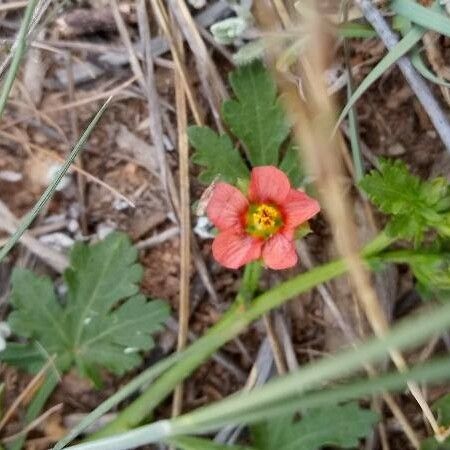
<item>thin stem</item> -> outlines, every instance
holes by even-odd
[[[158,379],[142,393],[140,397],[123,410],[116,419],[90,438],[94,439],[112,435],[131,428],[142,422],[162,400],[166,398],[180,381],[185,379],[201,364],[224,344],[238,335],[253,321],[272,309],[281,305],[294,296],[307,291],[316,286],[345,273],[347,269],[344,260],[337,260],[311,270],[281,284],[259,296],[245,309],[237,301],[224,316],[221,320],[208,331],[206,335],[195,342],[182,353],[176,355],[179,359],[164,372],[162,376]],[[362,250],[362,255],[368,257],[382,250],[391,244],[394,240],[382,232]],[[247,266],[243,278],[249,281],[247,288],[251,285],[256,287],[255,275],[261,268]],[[54,450],[59,450],[78,435],[84,428],[72,431],[69,436],[56,446]],[[100,404],[102,414],[119,402],[109,400],[108,408]],[[140,384],[134,381],[133,391],[126,386],[127,394],[135,391]],[[95,410],[92,414],[98,417],[99,411]],[[120,392],[120,401],[126,397]],[[84,427],[88,425],[91,421],[85,420]],[[239,291],[238,296],[244,294]]]

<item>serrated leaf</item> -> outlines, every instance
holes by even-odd
[[[169,444],[175,445],[176,448],[180,450],[253,450],[249,447],[244,447],[240,446],[219,444],[207,439],[200,438],[187,436],[181,436],[169,440]]]
[[[446,427],[450,426],[450,394],[446,394],[437,400],[433,405],[433,410],[438,413],[438,418],[439,424]]]
[[[204,167],[203,171],[200,173],[199,180],[206,184],[210,184],[218,177],[223,181],[233,184],[235,184],[238,178],[249,178],[249,171],[238,150],[234,148],[230,138],[226,135],[219,135],[207,127],[192,126],[188,128],[188,135],[190,143],[196,150],[192,158],[193,162]]]
[[[285,140],[289,132],[289,127],[282,109],[277,98],[276,86],[268,71],[264,67],[261,62],[257,61],[240,67],[230,75],[230,83],[236,96],[236,100],[228,100],[223,104],[222,111],[224,120],[234,135],[242,141],[248,151],[248,156],[252,166],[271,165],[277,166],[279,159],[279,150],[281,145]]]
[[[15,269],[12,275],[12,285],[11,304],[14,308],[9,317],[8,321],[13,332],[20,336],[36,339],[50,354],[57,353],[61,353],[69,344],[70,340],[66,329],[63,324],[63,310],[59,304],[54,291],[53,285],[50,279],[46,277],[38,277],[33,272],[23,269]]]
[[[123,233],[112,233],[105,240],[93,245],[77,244],[71,252],[71,265],[64,274],[68,287],[68,293],[62,307],[54,292],[51,279],[38,277],[29,271],[16,270],[13,275],[12,304],[14,308],[9,318],[11,328],[17,335],[28,338],[32,341],[26,345],[9,343],[5,351],[0,353],[0,359],[32,371],[39,368],[39,363],[56,354],[58,368],[63,371],[68,369],[74,361],[82,373],[99,382],[98,368],[106,368],[115,373],[121,374],[139,364],[142,360],[139,352],[151,349],[154,344],[151,334],[158,330],[168,315],[168,305],[159,300],[149,301],[142,295],[136,295],[143,268],[137,263],[137,252]]]
[[[30,344],[22,344],[9,342],[4,350],[0,352],[0,361],[33,373],[39,371],[42,367],[45,358],[41,350],[40,352],[36,345]]]
[[[127,236],[121,233],[111,233],[106,239],[90,247],[80,243],[76,244],[71,253],[71,263],[64,275],[68,288],[68,321],[72,324],[71,329],[72,338],[76,345],[80,342],[85,324],[90,320],[109,311],[118,301],[136,294],[139,289],[138,285],[142,276],[142,267],[136,262],[137,256],[137,250],[131,245]]]
[[[110,314],[105,316],[99,316],[90,321],[84,328],[83,339],[80,349],[80,353],[85,364],[93,365],[97,364],[108,368],[116,373],[123,373],[131,367],[136,366],[140,361],[139,351],[149,350],[155,345],[151,333],[161,330],[161,325],[168,316],[169,309],[167,304],[159,300],[148,302],[144,296],[138,295],[131,298]]]
[[[295,144],[291,143],[288,147],[279,167],[290,179],[291,183],[294,187],[298,187],[301,185],[304,178],[300,165],[299,150]]]
[[[378,420],[377,414],[369,410],[361,409],[357,403],[350,403],[342,406],[332,405],[326,408],[319,408],[308,411],[301,420],[295,421],[290,417],[285,417],[252,428],[252,433],[255,446],[260,450],[314,450],[326,446],[338,446],[344,448],[352,448],[357,447],[360,439],[368,435]]]
[[[442,203],[447,201],[448,195],[448,183],[440,178],[430,181],[423,181],[409,172],[405,164],[400,160],[380,160],[379,170],[373,170],[361,180],[360,185],[367,194],[372,202],[383,212],[393,216],[387,230],[394,237],[414,238],[417,244],[422,240],[425,232],[430,228],[436,229],[440,234],[445,236],[449,234],[448,228],[449,218],[441,210]]]

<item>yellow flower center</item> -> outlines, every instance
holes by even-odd
[[[251,204],[249,207],[246,218],[246,232],[252,236],[265,239],[273,235],[280,229],[283,224],[282,215],[279,209],[275,206],[263,203],[264,204]]]

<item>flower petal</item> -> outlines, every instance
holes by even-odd
[[[282,206],[285,217],[285,227],[293,229],[310,219],[320,211],[320,205],[316,200],[310,197],[304,192],[293,189],[291,189]]]
[[[214,188],[211,198],[208,203],[206,212],[208,217],[215,226],[222,231],[234,227],[243,228],[242,220],[241,218],[248,207],[248,201],[240,191],[232,185],[225,183],[218,183]]]
[[[290,183],[288,177],[279,169],[273,166],[260,166],[253,169],[251,173],[251,177],[249,189],[249,199],[253,202],[272,202],[278,205],[282,204],[285,200],[290,190]]]
[[[298,260],[298,256],[295,247],[294,242],[287,237],[282,232],[273,236],[267,241],[264,244],[262,251],[262,256],[265,264],[269,269],[279,270],[286,269],[295,266]]]
[[[220,233],[215,239],[212,246],[213,257],[222,265],[230,269],[236,269],[251,261],[258,259],[261,255],[261,249],[263,241],[254,238],[243,233],[237,233],[231,230]]]

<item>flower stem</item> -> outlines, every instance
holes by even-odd
[[[157,405],[169,395],[177,384],[186,378],[201,364],[224,344],[238,335],[255,320],[295,296],[308,291],[312,288],[343,274],[347,271],[346,261],[342,260],[336,260],[321,266],[314,268],[291,279],[258,296],[246,308],[242,307],[242,300],[238,301],[227,311],[219,322],[215,325],[201,338],[186,349],[180,360],[166,371],[133,402],[119,414],[117,418],[101,430],[93,435],[90,439],[96,439],[125,431],[138,425],[150,414]],[[246,267],[243,279],[243,285],[238,294],[238,298],[245,299],[249,291],[257,289],[257,281],[261,272],[261,267],[250,266]],[[362,254],[367,257],[387,247],[393,241],[382,232],[370,243],[363,250]]]
[[[262,272],[263,267],[261,261],[253,261],[245,266],[242,282],[236,297],[236,302],[242,305],[247,306],[253,298],[256,291],[257,291]]]

